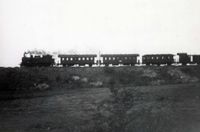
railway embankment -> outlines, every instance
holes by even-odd
[[[20,68],[0,68],[0,74],[1,78],[0,79],[1,91],[5,91],[12,95],[22,93],[31,93],[51,90],[64,89],[76,89],[85,88],[104,87],[139,86],[156,85],[177,84],[192,83],[200,81],[200,66],[168,66],[164,67],[164,66],[159,67],[155,66],[147,66],[149,67],[143,66],[139,67],[134,67],[70,67],[66,68],[56,67],[38,67],[28,68],[24,67]]]
[[[134,131],[163,132],[186,132],[190,131],[195,132],[199,132],[199,126],[200,90],[200,67],[196,66],[180,66],[178,67],[171,66],[167,67],[86,67],[80,68],[76,67],[64,68],[6,68],[0,68],[0,86],[1,84],[0,104],[1,108],[0,113],[1,118],[0,131],[12,131],[19,130],[23,132],[27,131],[66,131],[73,132],[77,131],[82,132],[97,132],[101,131],[108,132],[130,132]]]

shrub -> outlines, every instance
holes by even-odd
[[[115,71],[113,67],[104,67],[104,73],[109,74],[113,74]]]
[[[31,73],[25,70],[21,69],[7,68],[9,69],[4,69],[4,71],[0,71],[3,77],[0,80],[1,90],[24,90],[29,89],[29,88],[34,86],[34,84],[44,83],[48,83],[48,77],[43,75],[39,73]]]
[[[58,74],[56,77],[56,82],[60,82],[61,80],[61,78]]]

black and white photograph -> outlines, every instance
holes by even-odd
[[[0,132],[200,132],[200,7],[200,0],[0,0]]]

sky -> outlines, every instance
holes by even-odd
[[[158,53],[171,53],[175,54],[179,52],[186,52],[190,54],[200,54],[200,0],[0,0],[0,66],[19,66],[24,51],[31,50],[44,50],[49,52],[72,53],[111,53],[137,53],[141,54]]]

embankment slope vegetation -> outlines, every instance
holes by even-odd
[[[137,86],[152,85],[175,84],[186,83],[199,82],[200,78],[200,66],[187,66],[181,67],[183,66],[177,67],[173,66],[167,67],[157,67],[151,66],[153,67],[91,67],[93,68],[87,67],[80,67],[60,68],[56,67],[52,68],[39,67],[29,68],[0,68],[0,83],[1,87],[0,90],[10,90],[14,91],[19,90],[28,90],[41,89],[37,85],[44,84],[48,85],[48,88],[65,88],[65,89],[89,87],[107,87],[111,85],[124,86]]]

